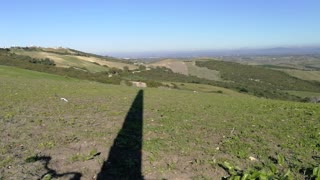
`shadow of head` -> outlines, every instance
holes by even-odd
[[[49,156],[41,156],[35,155],[37,156],[33,156],[26,159],[26,163],[27,161],[28,163],[40,161],[43,164],[44,168],[47,172],[42,175],[40,179],[48,179],[64,177],[68,176],[70,180],[80,180],[82,176],[82,174],[78,172],[73,172],[59,173],[58,174],[56,170],[49,168],[50,161],[53,159]]]

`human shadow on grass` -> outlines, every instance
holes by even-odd
[[[49,169],[49,164],[52,158],[49,156],[37,156],[39,155],[31,157],[26,160],[28,162],[34,162],[38,161],[42,162],[44,167],[47,172],[42,175],[41,175],[40,179],[46,179],[59,178],[69,176],[70,178],[68,179],[73,180],[80,180],[82,176],[82,174],[78,172],[72,172],[60,173],[62,174],[57,173],[57,171],[50,168]]]
[[[103,164],[100,171],[97,176],[97,180],[114,179],[135,179],[139,180],[144,179],[141,172],[142,160],[142,151],[143,113],[143,90],[140,90],[137,95],[130,108],[125,119],[122,127],[114,141],[114,142],[109,152],[108,158]]]

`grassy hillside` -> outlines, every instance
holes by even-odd
[[[209,80],[220,81],[222,80],[220,75],[219,71],[215,70],[212,70],[205,67],[200,67],[196,65],[196,61],[189,61],[185,62],[188,68],[189,75],[192,75],[201,78],[207,79]]]
[[[161,81],[190,82],[189,83],[209,84],[224,87],[257,96],[275,99],[302,100],[297,96],[287,91],[299,91],[320,92],[320,84],[316,82],[310,82],[307,80],[315,79],[318,77],[311,77],[311,74],[303,80],[283,72],[277,71],[279,68],[284,68],[276,65],[260,66],[247,65],[238,63],[219,61],[212,59],[196,59],[191,61],[171,60],[167,60],[159,61],[152,64],[155,66],[168,68],[167,72],[161,71],[160,68],[152,70],[148,72],[143,72],[138,75],[135,75],[130,78],[135,78],[139,80],[150,79]],[[188,73],[188,77],[178,74],[184,74],[177,71],[177,66],[181,69],[186,66],[187,69],[184,73]],[[284,71],[290,71],[293,69],[285,69]],[[271,68],[277,67],[278,69],[269,69]]]
[[[290,94],[304,98],[309,97],[320,97],[320,93],[315,92],[301,91],[288,91],[289,95]]]
[[[85,53],[79,51],[68,49],[60,48],[54,49],[56,48],[11,48],[9,52],[19,55],[28,56],[33,58],[40,59],[49,58],[55,62],[56,66],[61,67],[74,67],[78,68],[85,69],[91,72],[97,72],[108,71],[110,67],[114,67],[122,69],[126,66],[130,69],[136,69],[137,67],[130,63],[118,60],[114,58],[109,58],[91,54]]]
[[[269,93],[276,92],[280,90],[290,90],[303,91],[320,92],[320,83],[306,81],[293,77],[283,72],[278,71],[262,67],[245,65],[237,63],[211,60],[206,61],[197,61],[197,65],[201,67],[206,67],[213,70],[217,70],[221,73],[221,78],[228,81],[231,81],[231,84],[242,86],[245,90],[250,92],[257,91],[257,95],[264,92]]]
[[[308,70],[320,70],[320,55],[318,54],[313,54],[315,55],[309,54],[311,55],[283,55],[255,56],[257,55],[251,56],[233,56],[223,57],[222,59],[226,61],[230,61],[248,64],[260,65],[264,65],[278,67],[293,69]]]
[[[143,107],[142,156],[142,175],[147,179],[220,179],[227,174],[220,165],[226,162],[245,170],[257,171],[261,168],[271,172],[270,167],[284,174],[290,169],[290,175],[297,179],[310,176],[310,170],[319,164],[320,151],[319,147],[320,137],[320,106],[312,104],[260,99],[255,97],[236,93],[212,93],[198,91],[146,88],[143,92]],[[109,151],[139,90],[139,89],[122,86],[108,85],[89,81],[85,81],[10,67],[0,65],[0,133],[2,138],[0,142],[0,159],[1,179],[37,179],[44,175],[48,176],[69,178],[73,175],[80,175],[84,179],[91,179],[100,173],[100,169],[109,155]],[[124,161],[120,172],[133,168],[140,162],[132,161]],[[123,139],[122,145],[129,143],[127,139]],[[46,175],[49,169],[53,170],[50,175]],[[199,89],[205,89],[210,87],[199,87]],[[181,86],[189,87],[188,83]],[[60,98],[67,98],[67,102]]]
[[[290,75],[300,79],[311,81],[316,81],[320,82],[320,71],[309,71],[301,70],[285,69],[281,69],[281,71],[288,73]]]
[[[164,67],[170,69],[175,73],[177,73],[185,75],[189,75],[188,71],[188,67],[187,67],[186,63],[180,60],[172,59],[166,59],[164,60],[158,61],[148,64],[148,66],[153,67]]]
[[[1,50],[0,48],[0,65],[4,65],[18,67],[31,70],[48,73],[60,75],[62,76],[75,78],[88,80],[101,82],[103,83],[120,84],[121,80],[122,79],[118,76],[109,77],[109,73],[111,74],[113,73],[122,72],[122,70],[112,68],[107,72],[94,73],[90,72],[85,69],[78,68],[74,67],[66,68],[60,67],[56,67],[52,60],[48,59],[42,60],[44,59],[35,59],[28,56],[24,56],[10,53],[9,50]]]
[[[187,75],[194,76],[200,78],[206,79],[208,80],[221,81],[219,71],[213,70],[208,69],[208,68],[196,66],[195,61],[196,60],[190,61],[186,61],[175,59],[164,59],[166,60],[162,60],[150,63],[148,66],[155,67],[164,67],[172,70],[172,72]]]

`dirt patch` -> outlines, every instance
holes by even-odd
[[[147,87],[147,84],[143,82],[131,81],[132,85],[136,87],[144,88]]]

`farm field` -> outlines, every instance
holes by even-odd
[[[288,73],[290,75],[300,79],[312,81],[316,81],[320,82],[320,71],[309,71],[299,70],[295,70],[281,69],[281,71]]]
[[[196,65],[196,60],[190,61],[184,61],[176,59],[167,59],[163,60],[155,62],[148,64],[148,66],[155,67],[165,67],[172,70],[174,73],[178,73],[186,75],[196,76],[197,77],[206,79],[211,80],[218,81],[222,81],[219,71],[209,69],[204,67],[200,67]]]
[[[213,70],[208,69],[208,68],[196,66],[196,62],[194,61],[190,61],[192,62],[185,62],[188,68],[189,75],[197,76],[197,77],[211,80],[218,81],[222,81],[219,71]]]
[[[135,151],[140,151],[141,157],[139,161],[134,160],[122,162],[120,170],[112,173],[126,172],[128,174],[139,165],[142,176],[146,179],[219,179],[230,175],[221,167],[230,164],[244,170],[258,171],[262,169],[269,171],[275,168],[278,174],[286,174],[295,179],[302,179],[306,177],[311,177],[310,170],[319,165],[320,149],[320,106],[315,104],[263,99],[208,85],[188,84],[176,84],[184,90],[153,88],[139,89],[125,86],[104,84],[20,69],[14,67],[0,66],[0,132],[2,139],[0,143],[0,179],[37,179],[46,177],[61,178],[69,178],[76,176],[85,179],[99,178],[103,172],[106,161],[112,154],[112,148],[120,143],[123,147],[129,144],[130,136],[122,136],[129,132],[123,132],[126,121],[132,116],[140,119],[143,125],[132,134],[141,133],[134,141],[139,141],[142,147],[133,147]]]
[[[173,72],[182,74],[187,75],[188,75],[188,68],[185,62],[179,60],[173,59],[167,59],[163,60],[155,62],[148,64],[148,66],[153,67],[165,67],[172,70]]]
[[[198,92],[207,93],[218,93],[233,96],[235,96],[252,97],[232,90],[215,86],[208,85],[202,84],[184,83],[173,83],[176,84],[179,89],[181,90],[185,90],[192,91],[196,93]]]
[[[288,93],[293,95],[298,96],[303,98],[308,97],[320,97],[320,93],[316,92],[301,91],[287,91]]]

